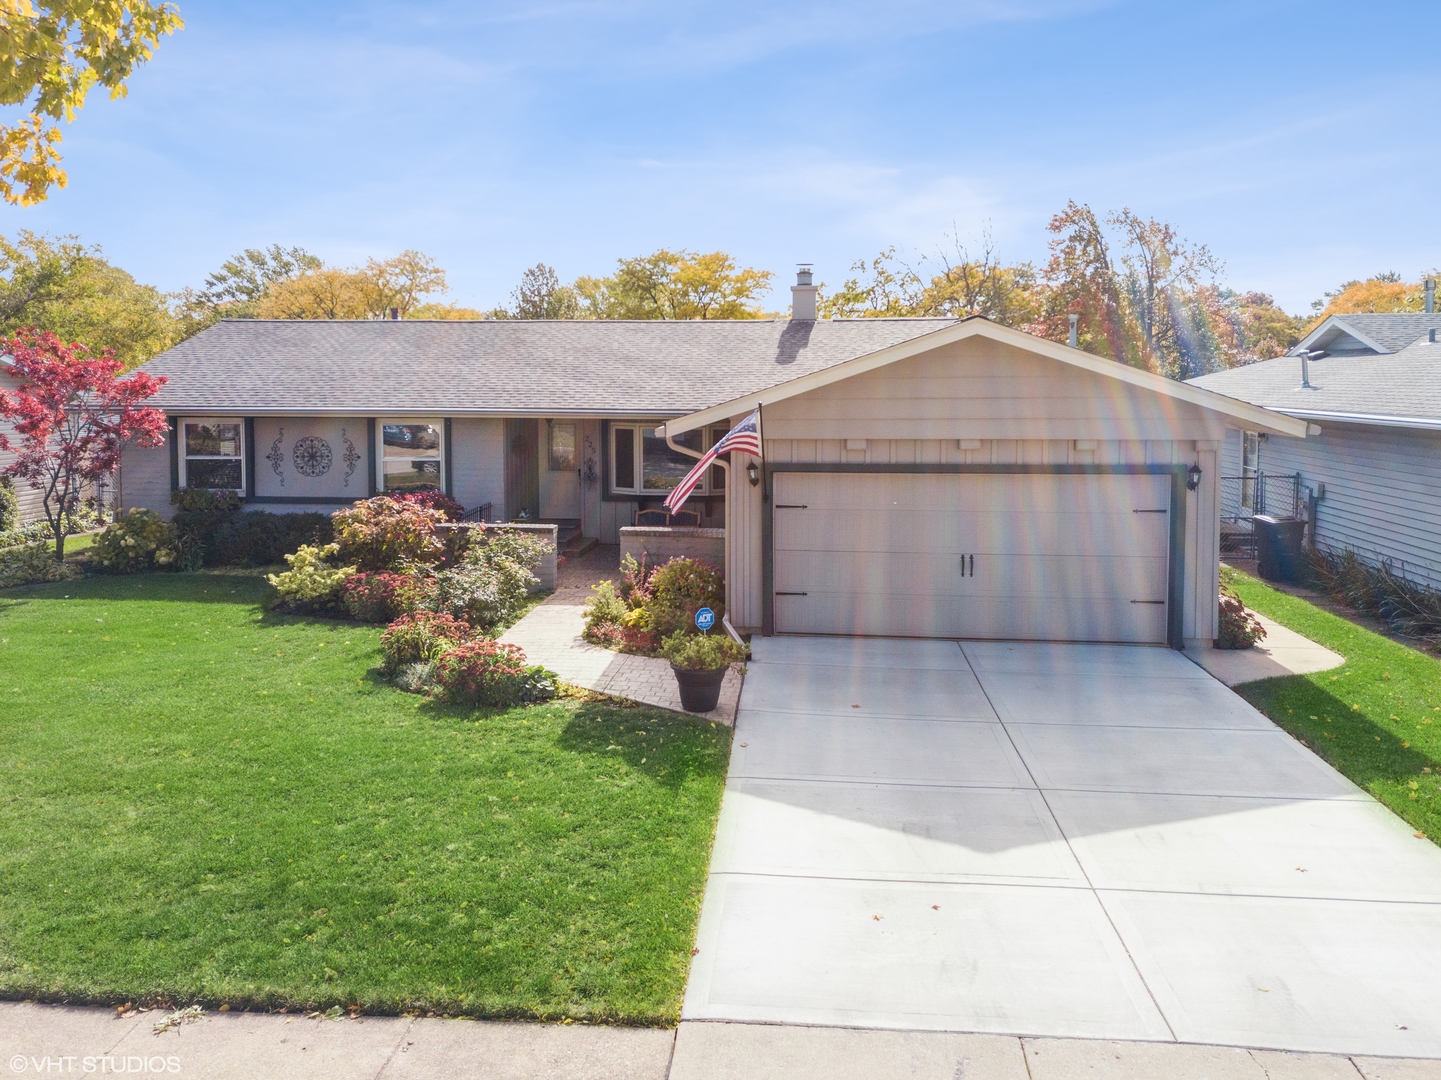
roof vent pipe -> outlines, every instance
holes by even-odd
[[[397,307],[391,307],[389,311],[390,320],[397,321],[400,319],[400,309]]]
[[[1069,330],[1068,343],[1071,348],[1078,348],[1078,314],[1073,313],[1068,315]]]
[[[1301,388],[1308,389],[1314,389],[1309,382],[1309,361],[1320,357],[1325,354],[1321,351],[1303,351],[1298,354],[1301,360],[1302,376],[1302,381]]]
[[[1435,314],[1435,300],[1436,282],[1434,278],[1427,278],[1424,282],[1424,310],[1426,314]]]
[[[815,322],[817,315],[817,288],[813,283],[811,263],[798,264],[797,281],[792,288],[792,302],[791,317],[792,321]]]
[[[1429,343],[1436,343],[1438,330],[1434,327],[1429,330]]]

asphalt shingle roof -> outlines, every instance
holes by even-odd
[[[1431,327],[1441,329],[1441,314],[1430,314],[1411,312],[1397,313],[1353,313],[1334,315],[1332,319],[1356,330],[1388,352],[1397,352],[1426,336]]]
[[[795,322],[785,319],[744,321],[295,321],[225,320],[144,364],[143,370],[169,379],[150,404],[172,412],[305,413],[418,413],[679,415],[718,404],[953,325],[955,319],[868,319]]]
[[[1310,390],[1301,388],[1301,359],[1286,356],[1188,380],[1200,387],[1282,412],[1329,413],[1441,421],[1441,343],[1429,344],[1423,327],[1421,339],[1393,354],[1326,357],[1309,363]]]

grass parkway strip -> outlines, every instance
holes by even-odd
[[[678,1016],[729,751],[728,729],[663,711],[576,698],[511,710],[475,711],[416,700],[376,676],[378,628],[267,613],[269,587],[256,575],[202,573],[90,579],[0,592],[0,996],[102,1003],[169,1001],[238,1007],[359,1007],[365,1011],[674,1022]]]

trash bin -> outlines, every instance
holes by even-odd
[[[1265,580],[1296,584],[1303,580],[1305,563],[1302,544],[1306,522],[1302,519],[1280,519],[1267,515],[1256,515],[1252,520],[1256,544],[1259,575]]]

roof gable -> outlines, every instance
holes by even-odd
[[[1066,364],[1230,417],[1250,429],[1300,437],[1306,436],[1308,423],[1189,383],[1179,382],[973,316],[960,322],[871,353],[681,417],[663,425],[669,436],[746,413],[764,404],[772,404],[886,366],[947,344],[981,336]]]
[[[1424,337],[1430,329],[1441,329],[1441,315],[1413,312],[1392,312],[1388,313],[1350,313],[1329,316],[1307,334],[1291,351],[1293,355],[1303,351],[1323,350],[1334,353],[1368,353],[1375,355],[1395,353]]]

